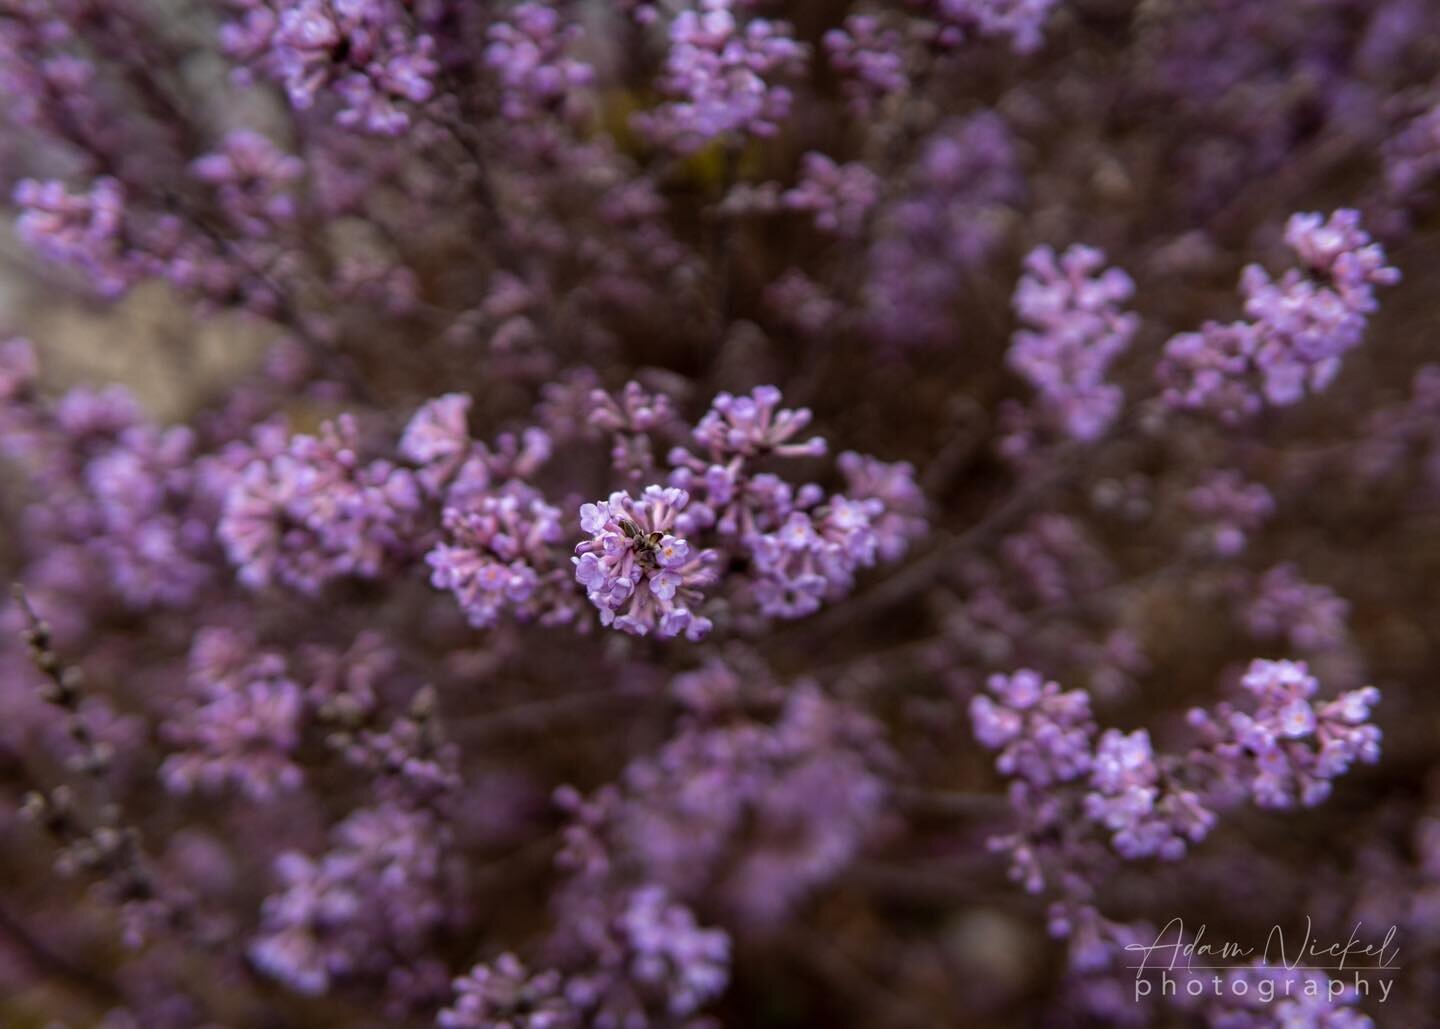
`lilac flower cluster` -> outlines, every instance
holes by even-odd
[[[261,971],[302,993],[323,994],[334,980],[387,970],[387,951],[412,959],[422,953],[428,936],[440,927],[445,919],[446,876],[442,837],[432,815],[391,807],[357,811],[334,829],[331,848],[317,860],[289,851],[277,858],[275,871],[283,888],[264,901],[260,931],[249,947],[250,958]]]
[[[1110,366],[1129,346],[1139,323],[1138,317],[1120,308],[1135,292],[1131,278],[1117,267],[1103,270],[1106,256],[1095,248],[1075,244],[1059,256],[1045,245],[1029,253],[1012,301],[1017,315],[1027,327],[1016,331],[1007,355],[1007,364],[1038,392],[1042,416],[1068,437],[1091,442],[1114,424],[1124,398],[1119,387],[1105,380]]]
[[[215,189],[218,202],[227,216],[244,235],[255,237],[271,236],[276,224],[292,221],[298,209],[290,188],[304,176],[305,166],[301,159],[284,153],[266,138],[255,132],[242,130],[228,134],[217,151],[202,156],[191,164],[191,173],[200,181]]]
[[[1199,794],[1180,785],[1164,781],[1146,729],[1125,734],[1111,728],[1102,734],[1095,749],[1090,780],[1091,791],[1084,796],[1085,815],[1113,833],[1111,843],[1117,853],[1128,859],[1156,856],[1176,861],[1186,853],[1187,843],[1199,843],[1216,823],[1216,815],[1208,809]]]
[[[1167,403],[1176,408],[1207,411],[1230,424],[1257,413],[1264,406],[1288,406],[1329,387],[1339,371],[1343,355],[1361,342],[1369,314],[1377,308],[1373,287],[1398,282],[1399,272],[1386,264],[1384,251],[1360,226],[1358,212],[1349,209],[1335,211],[1328,219],[1319,214],[1296,214],[1288,221],[1284,238],[1301,263],[1275,281],[1258,265],[1247,265],[1240,282],[1249,321],[1226,324],[1207,323],[1200,332],[1179,334],[1168,341],[1160,368]]]
[[[1095,732],[1087,694],[1078,690],[1065,691],[1033,670],[1022,669],[1009,676],[995,675],[988,680],[987,689],[994,697],[978,693],[970,702],[969,711],[977,740],[986,748],[998,751],[996,769],[1040,788],[1074,780],[1088,773],[1092,759],[1092,739]]]
[[[508,18],[493,24],[487,32],[486,63],[495,70],[504,90],[501,108],[505,117],[518,121],[539,116],[550,107],[565,104],[574,92],[589,85],[593,79],[593,71],[589,65],[565,53],[580,36],[579,26],[563,22],[561,12],[546,3],[522,2],[507,12]]]
[[[1436,104],[1414,117],[1394,136],[1386,143],[1383,152],[1386,188],[1393,202],[1406,205],[1414,205],[1427,190],[1440,168],[1440,104]]]
[[[521,483],[511,482],[497,491],[483,496],[469,509],[451,507],[445,510],[444,527],[450,543],[438,543],[425,557],[432,570],[431,585],[452,591],[471,625],[477,628],[493,627],[502,611],[511,609],[525,619],[538,618],[547,624],[568,621],[575,612],[568,606],[549,607],[538,569],[546,569],[553,546],[562,540],[564,533],[559,509],[545,503],[538,493]]]
[[[268,275],[283,268],[285,253],[271,238],[276,217],[285,213],[285,201],[272,196],[257,218],[255,194],[277,190],[288,173],[280,156],[253,144],[244,159],[236,152],[199,159],[195,177],[217,188],[217,200],[244,235],[221,246],[206,230],[188,224],[162,207],[131,203],[125,186],[109,175],[96,178],[83,193],[71,192],[61,181],[24,179],[15,186],[12,199],[22,212],[16,224],[19,238],[43,259],[78,270],[101,297],[116,298],[146,278],[158,277],[206,302],[228,303],[240,298],[243,305],[259,313],[271,313],[278,303],[275,288]],[[269,183],[249,186],[250,197],[241,199],[236,159],[264,161]]]
[[[575,579],[584,586],[591,603],[600,611],[602,623],[639,636],[655,632],[664,638],[683,634],[693,641],[701,638],[713,628],[710,620],[694,611],[703,598],[704,590],[719,579],[717,551],[697,548],[673,532],[690,496],[682,489],[650,486],[637,502],[625,492],[614,493],[608,500],[581,506],[579,527],[592,538],[576,546]]]
[[[559,0],[0,0],[0,187],[21,245],[0,270],[0,564],[16,589],[0,606],[0,1024],[626,1027],[809,1026],[992,1024],[1430,1024],[1439,1003],[1440,785],[1434,746],[1434,514],[1440,495],[1440,371],[1425,362],[1425,284],[1437,178],[1440,6],[1420,0],[1179,0],[1131,5],[1022,0],[563,2]],[[1214,969],[1215,1001],[1135,993],[1134,952],[1179,912],[1258,945],[1272,925],[1324,937],[1393,923],[1410,955],[1383,1007],[1317,970]],[[1262,1007],[1236,994],[1265,980],[1301,991]],[[998,898],[997,863],[1025,895]]]
[[[255,650],[255,641],[227,629],[215,628],[200,634],[192,647],[190,671],[191,687],[201,703],[192,711],[181,711],[168,727],[178,750],[161,767],[161,778],[171,791],[181,793],[233,785],[251,799],[263,803],[276,793],[298,789],[304,774],[293,758],[299,745],[304,699],[301,687],[290,678],[282,656]]]
[[[1043,28],[1058,0],[925,0],[926,13],[937,21],[937,41],[948,46],[955,46],[974,34],[989,37],[1008,37],[1012,49],[1019,54],[1027,54],[1039,48],[1043,40]]]
[[[385,460],[360,462],[358,429],[352,417],[325,423],[317,436],[301,434],[282,442],[269,431],[252,445],[226,495],[216,533],[243,584],[255,590],[278,584],[310,595],[319,592],[328,582],[347,576],[375,578],[385,566],[386,558],[407,547],[407,524],[420,508],[421,490],[416,475]]]
[[[908,85],[900,33],[893,28],[886,27],[878,17],[856,13],[847,17],[841,27],[829,30],[822,39],[830,65],[846,79],[844,85],[853,111],[861,116],[867,114],[887,96],[900,92]]]
[[[1009,231],[1012,207],[1023,194],[1024,186],[1015,139],[1001,114],[984,110],[968,117],[939,125],[926,140],[903,191],[876,214],[877,228],[868,250],[867,303],[869,318],[879,340],[898,345],[934,343],[954,338],[954,309],[967,275],[994,255]]]
[[[17,237],[44,259],[81,270],[102,296],[116,296],[127,290],[140,275],[132,260],[127,258],[121,232],[125,201],[123,186],[113,178],[100,177],[86,193],[70,193],[61,181],[22,180],[14,189],[12,200],[23,211],[16,223]]]
[[[562,994],[562,977],[555,969],[533,974],[513,954],[505,953],[489,964],[479,964],[454,983],[456,998],[453,1004],[440,1012],[436,1024],[444,1029],[481,1029],[501,1025],[513,1026],[517,1029],[566,1029],[580,1025],[579,1015]]]
[[[410,5],[399,0],[352,0],[338,4],[315,0],[279,5],[270,0],[232,0],[237,17],[222,28],[221,43],[228,56],[283,85],[291,105],[300,112],[313,108],[322,97],[334,110],[336,124],[379,135],[397,136],[413,124],[412,105],[423,105],[433,97],[438,68],[433,37],[418,29]]]
[[[587,933],[595,972],[574,976],[567,985],[567,995],[581,1011],[594,1011],[593,1024],[635,1024],[643,1017],[640,1012],[651,1011],[654,1017],[674,1019],[693,1015],[700,1007],[723,991],[729,980],[730,939],[723,931],[701,928],[688,908],[670,901],[663,889],[651,885],[631,892],[614,918],[602,931]]]
[[[1044,871],[1047,862],[1065,868],[1091,860],[1077,842],[1043,843],[1065,824],[1067,806],[1108,833],[1113,851],[1130,861],[1154,856],[1176,861],[1215,827],[1218,810],[1248,798],[1261,807],[1312,806],[1328,796],[1332,781],[1358,761],[1372,763],[1378,758],[1380,730],[1370,723],[1370,711],[1380,695],[1372,686],[1349,692],[1318,707],[1310,700],[1319,685],[1302,664],[1256,660],[1241,684],[1258,699],[1253,715],[1223,703],[1212,712],[1194,708],[1188,719],[1199,735],[1199,744],[1184,756],[1158,755],[1145,729],[1127,733],[1111,728],[1097,735],[1086,692],[1065,690],[1030,669],[990,677],[986,692],[971,698],[970,713],[976,740],[997,754],[996,769],[1014,778],[1009,799],[1021,827],[1018,833],[993,837],[991,848],[1010,852],[1012,877],[1039,893],[1053,876]]]
[[[852,237],[861,235],[867,215],[879,200],[880,179],[861,163],[839,165],[823,154],[811,152],[805,155],[799,183],[783,195],[783,203],[792,210],[811,212],[817,230]]]
[[[1269,568],[1253,585],[1242,616],[1248,630],[1258,641],[1285,639],[1293,649],[1302,653],[1332,650],[1345,643],[1349,603],[1326,586],[1305,581],[1292,564],[1282,564]]]
[[[589,412],[586,420],[587,426],[612,434],[611,462],[616,471],[633,480],[640,480],[655,473],[657,468],[651,432],[667,429],[678,417],[668,396],[662,393],[650,393],[632,379],[616,397],[601,389],[592,389],[588,395]]]
[[[1345,693],[1318,706],[1312,698],[1319,686],[1303,662],[1254,660],[1241,680],[1241,685],[1256,701],[1252,714],[1223,703],[1212,712],[1194,708],[1189,715],[1190,724],[1202,735],[1204,754],[1196,759],[1213,764],[1229,790],[1250,796],[1259,807],[1275,808],[1317,805],[1330,795],[1333,780],[1348,771],[1355,762],[1373,763],[1379,759],[1381,731],[1370,722],[1371,710],[1379,699],[1379,691],[1369,686]]]
[[[1010,586],[1012,590],[1042,603],[1051,605],[1072,602],[1086,592],[1101,585],[1107,577],[1104,558],[1078,521],[1063,516],[1048,514],[1033,518],[1019,530],[1008,535],[1001,541],[999,550],[1008,575],[1013,577]]]
[[[877,539],[877,551],[882,561],[895,561],[904,555],[910,541],[920,539],[929,530],[926,515],[928,504],[917,481],[914,467],[906,461],[889,463],[852,451],[846,451],[837,456],[837,466],[847,482],[847,496],[868,504],[880,514],[873,521]]]
[[[397,447],[401,457],[416,466],[415,478],[431,504],[440,504],[442,536],[424,556],[434,588],[451,591],[472,627],[494,627],[502,613],[552,626],[571,622],[577,613],[559,555],[566,537],[561,511],[523,481],[549,458],[552,447],[549,435],[535,428],[521,435],[503,434],[494,450],[472,439],[466,422],[472,398],[461,394],[448,394],[424,404],[410,420]]]
[[[732,914],[752,926],[773,926],[809,894],[831,880],[884,828],[888,790],[881,775],[895,761],[877,722],[803,684],[794,689],[771,724],[746,719],[730,725],[688,724],[658,752],[630,763],[617,785],[583,801],[572,795],[566,801],[575,813],[564,858],[568,866],[611,874],[633,865],[683,899],[714,892]]]
[[[881,541],[871,521],[885,509],[879,501],[856,501],[838,495],[813,512],[792,511],[777,529],[754,536],[749,549],[759,578],[754,593],[762,612],[785,619],[803,617],[819,609],[823,602],[841,597],[853,588],[856,570],[876,563]]]
[[[787,22],[737,15],[735,0],[697,0],[697,5],[680,11],[668,25],[669,46],[663,72],[657,84],[662,94],[673,98],[654,110],[635,115],[636,128],[658,143],[687,154],[717,140],[732,146],[749,137],[774,135],[791,110],[792,95],[784,80],[802,74],[808,58],[807,48],[795,40]]]
[[[114,143],[114,133],[105,129],[108,111],[95,90],[96,65],[79,52],[75,30],[62,6],[35,0],[18,0],[6,6],[0,25],[0,89],[13,103],[10,115],[18,125],[58,134],[70,131],[94,144]]]
[[[810,411],[780,408],[781,395],[774,387],[756,387],[748,397],[720,394],[694,430],[693,439],[704,451],[703,457],[679,447],[670,452],[672,486],[693,492],[697,500],[680,516],[679,525],[686,534],[711,528],[740,546],[754,567],[753,597],[767,617],[800,618],[852,590],[857,570],[901,555],[910,537],[924,528],[918,515],[923,508],[909,466],[873,464],[862,469],[860,456],[844,460],[859,490],[827,497],[816,483],[795,488],[774,474],[753,472],[751,463],[766,457],[797,458],[824,454],[824,440],[792,441],[810,421]],[[861,478],[885,481],[883,494]]]
[[[1234,557],[1245,549],[1252,534],[1274,514],[1275,504],[1271,492],[1261,483],[1247,481],[1234,469],[1226,469],[1212,474],[1190,490],[1187,496],[1187,507],[1206,524],[1203,533],[1204,545],[1219,557]]]
[[[22,523],[23,537],[34,554],[46,556],[34,566],[35,576],[58,594],[93,601],[97,590],[135,609],[182,606],[192,601],[213,575],[205,560],[209,544],[205,510],[198,498],[199,480],[193,465],[196,447],[193,433],[183,426],[163,430],[144,419],[133,396],[119,387],[98,391],[80,387],[68,392],[50,409],[40,402],[35,389],[38,366],[28,340],[6,342],[0,361],[0,428],[9,437],[3,449],[19,458],[34,499]]]

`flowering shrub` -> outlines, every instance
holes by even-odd
[[[593,1027],[1057,1025],[1421,1026],[1439,1009],[1440,763],[1436,756],[1440,366],[1425,363],[1440,169],[1440,7],[1420,0],[905,0],[621,0],[0,0],[0,193],[10,204],[0,299],[0,562],[16,589],[0,605],[0,1016],[3,1025]],[[1203,936],[1252,950],[1195,954]]]

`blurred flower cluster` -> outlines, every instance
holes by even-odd
[[[1440,364],[1427,364],[1440,197],[1440,6],[1423,0],[622,0],[0,0],[0,188],[5,282],[30,299],[0,310],[0,564],[13,587],[0,606],[0,1024],[129,1028],[434,1025],[452,1029],[1011,1025],[1424,1026],[1440,1011],[1440,547]],[[1206,993],[1154,989],[1133,952],[1177,919],[1233,941],[1393,932],[1403,958],[1383,999],[1332,969],[1234,962]],[[184,326],[159,345],[186,389],[162,409],[131,364],[137,308]],[[227,348],[225,375],[200,375],[199,338]],[[77,345],[65,312],[99,313],[104,331]],[[121,382],[76,372],[98,351]]]

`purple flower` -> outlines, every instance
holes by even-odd
[[[837,322],[844,310],[843,304],[828,293],[822,285],[798,269],[791,268],[765,290],[765,299],[768,307],[784,322],[808,336],[817,336]]]
[[[566,55],[566,51],[581,34],[579,25],[565,23],[560,12],[549,3],[523,2],[509,9],[504,20],[498,21],[488,29],[485,62],[496,72],[502,87],[501,111],[506,118],[519,121],[540,116],[548,109],[561,105],[576,91],[589,85],[593,78],[593,69],[586,63]]]
[[[665,992],[667,1014],[678,1017],[691,1014],[712,998],[722,993],[729,980],[730,942],[724,931],[701,929],[688,909],[669,900],[663,888],[650,886],[635,891],[617,922],[618,933],[628,953],[628,974],[639,984]]]
[[[241,468],[227,491],[217,533],[242,583],[256,590],[276,583],[313,596],[330,580],[346,576],[373,577],[380,573],[387,556],[404,551],[411,544],[407,525],[420,506],[420,488],[412,473],[380,459],[363,465],[357,456],[358,436],[353,419],[344,415],[336,422],[322,425],[319,436],[295,435],[278,454],[259,453]]]
[[[402,958],[419,954],[446,915],[443,852],[444,834],[432,815],[391,806],[357,810],[332,830],[331,848],[316,860],[293,851],[284,852],[274,864],[282,889],[263,901],[260,930],[249,946],[249,958],[260,971],[303,994],[324,994],[335,980],[370,975],[388,968],[396,955]]]
[[[240,231],[250,236],[265,237],[273,234],[276,225],[291,221],[296,213],[296,205],[289,188],[303,177],[306,167],[301,159],[283,153],[262,135],[248,131],[237,131],[226,135],[219,150],[194,160],[190,168],[194,177],[215,189],[221,206]]]
[[[479,629],[494,626],[503,611],[509,610],[523,620],[539,619],[544,624],[553,625],[571,621],[577,613],[569,598],[573,591],[570,578],[556,559],[556,545],[564,538],[559,509],[546,503],[538,493],[522,483],[513,480],[491,493],[479,496],[464,508],[446,507],[443,518],[447,542],[438,543],[424,558],[432,570],[431,585],[452,591],[471,625]]]
[[[75,267],[82,271],[101,295],[112,298],[125,292],[140,275],[135,259],[128,254],[123,229],[125,213],[125,190],[117,180],[107,177],[97,178],[87,192],[80,194],[69,193],[61,182],[24,179],[16,185],[11,199],[22,210],[16,224],[18,238],[46,260]]]
[[[1328,587],[1303,581],[1294,565],[1282,564],[1267,570],[1255,583],[1253,596],[1244,607],[1243,618],[1246,627],[1257,640],[1286,639],[1295,650],[1305,652],[1332,650],[1345,644],[1349,603]]]
[[[240,789],[250,800],[264,802],[278,793],[294,791],[302,784],[303,774],[295,760],[304,708],[304,692],[290,677],[283,658],[279,654],[255,651],[255,640],[224,628],[204,630],[196,639],[191,651],[189,681],[197,702],[167,723],[167,736],[182,749],[167,759],[161,769],[162,780],[171,792],[216,791],[228,785]]]
[[[1124,858],[1135,859],[1156,856],[1175,861],[1184,855],[1188,843],[1200,842],[1214,825],[1216,818],[1195,792],[1168,781],[1152,749],[1148,732],[1142,729],[1127,735],[1111,728],[1102,734],[1095,750],[1089,781],[1092,790],[1084,796],[1084,813],[1112,833],[1112,845]]]
[[[1119,388],[1105,379],[1110,366],[1129,346],[1138,325],[1138,317],[1120,308],[1134,293],[1133,281],[1119,268],[1103,269],[1105,254],[1093,248],[1076,244],[1059,256],[1047,245],[1030,252],[1012,301],[1017,315],[1027,327],[1014,332],[1006,363],[1037,391],[1042,414],[1064,435],[1083,441],[1093,441],[1105,432],[1118,416],[1124,398]]]
[[[444,1029],[493,1029],[498,1026],[507,1026],[513,1029],[576,1029],[581,1023],[580,1014],[564,997],[562,975],[555,969],[533,974],[512,954],[506,953],[487,964],[477,964],[470,972],[454,981],[455,1000],[437,1015],[436,1025]]]
[[[34,355],[23,343],[10,343],[0,357],[0,427],[4,433],[3,449],[18,460],[30,498],[22,524],[27,547],[54,557],[67,550],[86,570],[85,581],[63,591],[91,603],[95,592],[112,595],[135,612],[188,605],[211,580],[208,515],[200,501],[195,470],[195,434],[187,427],[158,428],[143,418],[131,394],[117,386],[100,392],[80,387],[65,393],[52,407],[33,391]]]
[[[736,145],[748,136],[772,136],[790,112],[791,91],[780,83],[803,72],[808,54],[807,48],[793,39],[788,23],[760,18],[743,20],[735,15],[735,0],[698,0],[698,8],[686,8],[675,16],[668,29],[670,47],[658,85],[661,93],[673,98],[654,110],[633,116],[638,129],[658,143],[682,153],[692,153],[714,140]]]
[[[615,396],[602,389],[593,389],[588,393],[585,421],[588,426],[612,434],[611,462],[616,471],[637,484],[656,472],[652,434],[672,428],[677,422],[677,416],[669,398],[662,393],[651,393],[632,380]]]
[[[421,406],[408,422],[399,442],[398,452],[401,457],[421,468],[417,477],[430,493],[439,492],[443,484],[452,478],[472,448],[467,421],[472,402],[468,394],[450,393],[434,399]]]
[[[439,70],[433,37],[417,30],[409,5],[398,0],[301,0],[284,4],[269,0],[231,0],[240,18],[223,26],[220,39],[225,52],[283,84],[292,107],[302,111],[313,107],[322,96],[333,100],[336,124],[377,135],[398,136],[412,125],[408,105],[424,105],[435,93],[434,79]]]
[[[120,141],[114,121],[117,112],[111,98],[97,87],[97,64],[80,46],[78,18],[66,5],[33,0],[17,0],[6,5],[4,21],[0,21],[0,90],[7,98],[7,121],[67,141],[84,150],[92,148],[108,155]]]
[[[838,875],[883,828],[889,791],[885,776],[895,760],[879,724],[857,709],[829,698],[810,684],[793,686],[772,723],[745,718],[725,724],[688,724],[656,753],[632,760],[618,783],[584,802],[570,798],[574,817],[561,860],[580,877],[604,877],[634,866],[681,898],[697,900],[712,890],[734,916],[753,926],[777,926],[795,905]]]
[[[812,416],[808,409],[783,409],[781,392],[775,386],[757,386],[745,397],[722,392],[716,395],[709,410],[698,423],[693,434],[694,441],[707,450],[714,464],[736,457],[752,458],[771,455],[782,457],[819,456],[825,452],[825,442],[817,436],[803,442],[794,442],[793,438],[810,423]],[[672,463],[678,463],[672,455]]]
[[[1386,189],[1392,201],[1402,204],[1414,202],[1430,184],[1440,169],[1440,102],[1410,119],[1393,137],[1387,140],[1382,150]]]
[[[987,749],[1000,751],[995,764],[1000,773],[1020,778],[1038,788],[1083,777],[1092,767],[1092,741],[1096,728],[1090,714],[1088,695],[1080,690],[1062,692],[1057,682],[1045,681],[1040,674],[1026,668],[1009,675],[992,675],[986,685],[992,697],[982,693],[971,699],[970,712],[976,738]]]
[[[803,158],[801,175],[797,185],[784,193],[782,199],[785,206],[791,210],[811,212],[817,230],[854,238],[862,233],[869,213],[880,199],[881,179],[863,164],[856,162],[838,164],[825,154],[810,151]]]
[[[837,494],[813,512],[793,511],[777,529],[750,537],[748,545],[758,578],[754,591],[761,610],[767,615],[784,618],[800,618],[817,611],[823,601],[843,596],[853,588],[855,572],[876,563],[881,542],[872,521],[886,510],[881,500],[854,500]]]
[[[1240,685],[1256,699],[1253,713],[1223,702],[1212,712],[1194,708],[1188,720],[1202,735],[1202,745],[1190,760],[1212,771],[1220,793],[1250,797],[1260,807],[1281,809],[1317,805],[1330,795],[1332,780],[1349,770],[1353,762],[1373,763],[1379,759],[1381,732],[1370,721],[1370,710],[1379,700],[1379,691],[1369,685],[1319,705],[1312,699],[1319,686],[1303,662],[1253,660]]]
[[[975,33],[987,37],[1009,37],[1012,50],[1018,54],[1027,54],[1039,48],[1043,40],[1042,30],[1058,0],[925,0],[924,5],[930,15],[938,21],[937,38],[944,45],[955,46]]]
[[[989,110],[965,118],[942,123],[927,139],[902,191],[876,213],[874,237],[868,249],[866,299],[868,325],[883,344],[908,346],[945,343],[957,337],[954,307],[964,279],[993,255],[1006,236],[1014,216],[1012,209],[1025,191],[1015,139],[1003,117]]]
[[[1235,423],[1268,406],[1287,406],[1328,388],[1338,373],[1343,355],[1361,342],[1369,315],[1377,308],[1373,287],[1398,282],[1399,271],[1385,264],[1384,250],[1360,228],[1358,212],[1342,208],[1326,219],[1320,214],[1294,214],[1287,224],[1285,239],[1301,263],[1274,281],[1258,264],[1245,267],[1240,284],[1249,321],[1223,325],[1208,322],[1199,333],[1181,333],[1168,342],[1158,370],[1170,407],[1209,411],[1226,423]]]
[[[883,512],[870,519],[877,537],[877,548],[880,559],[888,562],[898,560],[905,552],[911,542],[924,536],[929,527],[926,517],[927,503],[915,476],[915,468],[908,462],[888,463],[848,450],[837,456],[837,464],[847,483],[846,496],[862,502],[877,501],[883,506]]]
[[[746,541],[775,528],[797,508],[810,508],[821,501],[824,493],[814,484],[795,488],[774,474],[756,472],[752,464],[766,457],[793,458],[822,455],[827,447],[819,436],[797,444],[792,439],[811,422],[809,409],[780,409],[781,393],[771,386],[753,388],[749,397],[720,393],[692,433],[694,441],[705,449],[702,457],[678,446],[670,451],[669,460],[674,467],[669,484],[685,490],[696,498],[677,523],[687,533],[716,528],[722,535]]]
[[[884,27],[876,16],[854,14],[847,16],[842,27],[826,31],[823,42],[830,64],[844,79],[844,89],[855,112],[860,115],[869,114],[882,99],[906,88],[909,81],[906,73],[900,33],[892,28]]]
[[[13,199],[22,212],[16,226],[20,238],[46,260],[75,267],[89,279],[91,286],[105,298],[118,297],[145,277],[158,277],[205,302],[242,306],[263,314],[273,313],[278,299],[268,278],[257,271],[282,272],[290,255],[270,239],[269,225],[264,230],[224,239],[211,230],[191,223],[165,205],[133,201],[131,188],[106,175],[93,181],[87,193],[71,195],[59,181],[22,180],[14,190]],[[251,230],[258,227],[237,194],[222,192],[222,207],[233,201],[238,207],[226,212],[249,221]]]
[[[693,610],[703,600],[703,590],[717,581],[718,553],[712,550],[699,550],[670,532],[690,498],[684,490],[651,485],[637,502],[626,492],[614,492],[607,501],[581,505],[580,528],[593,537],[575,547],[575,579],[585,587],[591,603],[600,610],[602,624],[641,636],[654,632],[662,638],[682,635],[697,641],[712,629],[711,621]]]
[[[729,978],[730,939],[722,930],[701,928],[689,908],[672,900],[662,887],[646,883],[637,888],[616,893],[571,895],[562,906],[554,949],[562,954],[562,964],[577,968],[564,985],[565,1000],[584,1015],[583,1024],[599,1026],[670,1024],[686,1018],[724,990]]]
[[[1275,502],[1269,490],[1260,483],[1248,482],[1236,471],[1227,469],[1214,472],[1188,492],[1187,501],[1188,508],[1207,522],[1204,532],[1205,546],[1221,557],[1234,557],[1245,549],[1249,536],[1274,514]]]
[[[1104,557],[1078,521],[1060,514],[1048,513],[1035,516],[1022,529],[1003,538],[999,550],[1007,570],[1014,578],[1011,588],[1020,590],[1036,603],[1058,605],[1072,602],[1104,583],[1110,574]]]

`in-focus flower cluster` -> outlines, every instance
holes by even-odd
[[[711,621],[695,611],[703,598],[703,590],[718,581],[718,552],[694,547],[685,539],[672,533],[690,497],[681,489],[649,486],[638,501],[623,492],[612,494],[608,501],[582,505],[579,527],[593,538],[576,546],[575,579],[584,586],[591,603],[599,610],[602,623],[636,635],[656,634],[665,637],[683,635],[692,640],[701,639],[712,627]]]
[[[850,484],[848,493],[827,495],[817,483],[794,484],[761,468],[765,461],[821,456],[826,450],[823,439],[795,440],[812,419],[809,410],[783,408],[778,389],[758,386],[747,396],[720,393],[690,434],[699,451],[672,447],[667,485],[649,485],[637,499],[625,491],[581,508],[581,529],[592,537],[575,548],[575,574],[605,623],[634,634],[701,638],[713,628],[713,618],[700,612],[707,590],[721,582],[721,572],[739,558],[744,569],[732,578],[741,597],[767,617],[800,618],[852,590],[858,570],[902,555],[908,540],[924,531],[924,503],[907,464],[888,465],[856,454],[841,455],[840,466]],[[663,407],[652,408],[638,388],[625,391],[628,414],[606,397],[590,421],[615,433],[612,455],[621,469],[649,470],[653,448],[644,429],[661,427],[669,418]]]

